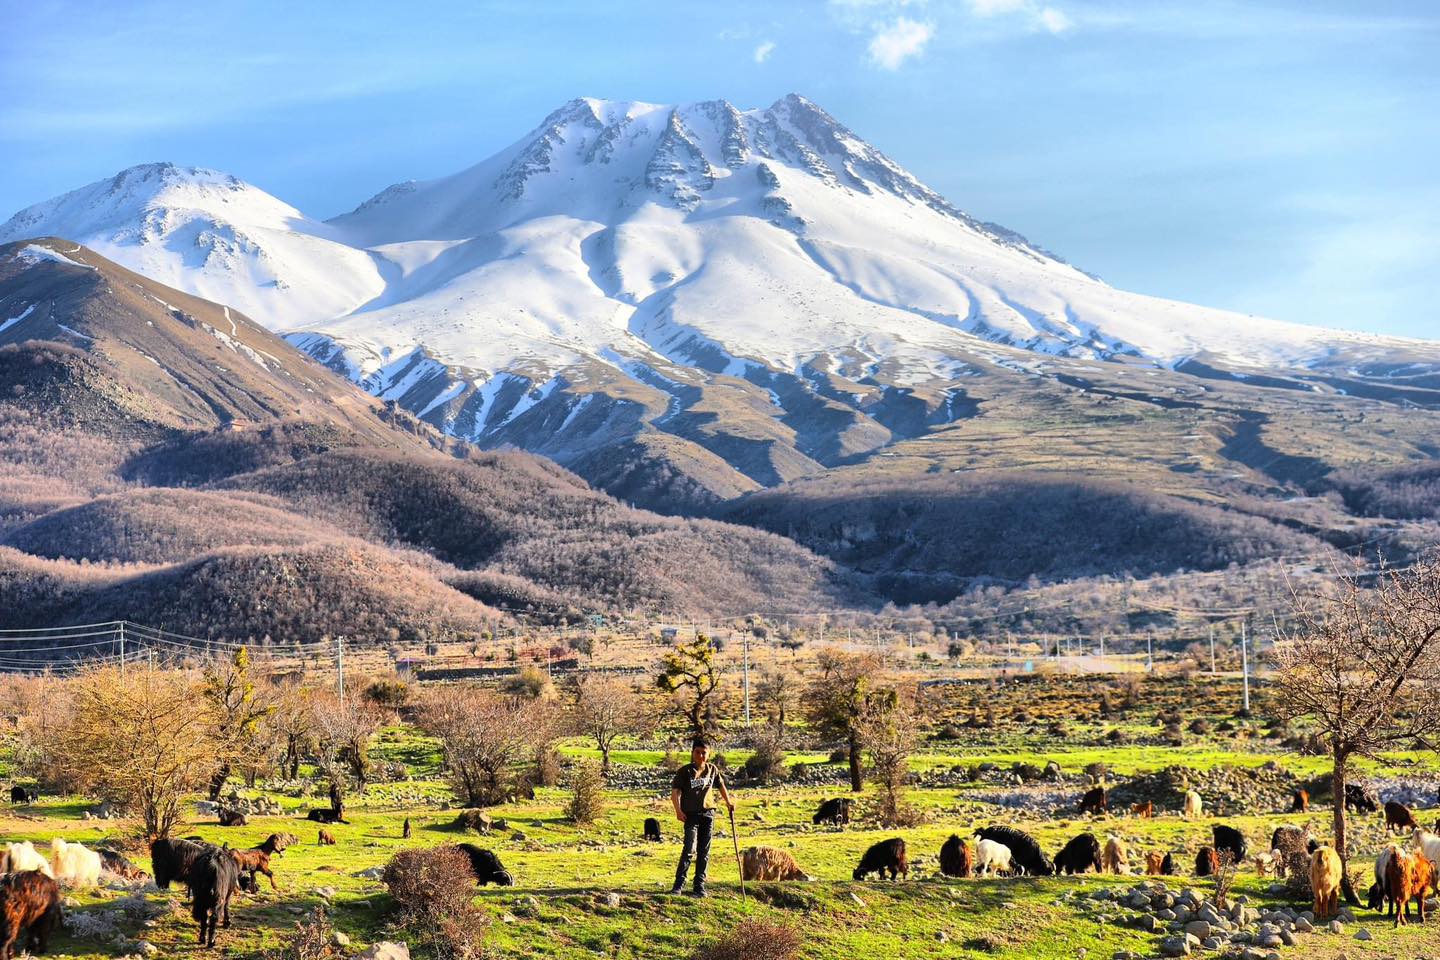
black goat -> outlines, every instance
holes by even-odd
[[[1102,871],[1100,842],[1093,834],[1083,833],[1070,840],[1056,857],[1054,863],[1057,872],[1063,874],[1077,874],[1092,870],[1098,873]]]
[[[1055,872],[1055,866],[1043,853],[1036,840],[1028,834],[1010,827],[1002,826],[992,826],[977,831],[977,836],[1002,844],[1012,851],[1012,868],[1023,870],[1026,874],[1034,876],[1052,876]]]
[[[457,848],[468,857],[478,885],[483,886],[490,883],[494,883],[499,886],[513,886],[515,882],[511,873],[506,870],[496,854],[492,851],[483,849],[468,843],[460,843]]]

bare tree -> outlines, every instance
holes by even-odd
[[[795,672],[784,667],[777,667],[763,673],[756,687],[756,696],[758,705],[768,718],[778,726],[784,727],[787,719],[787,714],[799,692],[799,678]]]
[[[228,748],[222,752],[209,785],[209,800],[218,800],[234,765],[233,757],[246,766],[247,782],[253,783],[256,764],[265,754],[262,745],[267,723],[275,711],[275,705],[256,684],[251,674],[250,656],[246,647],[239,647],[229,658],[219,658],[204,670],[203,695],[213,704],[217,727],[215,733],[217,740],[226,742]]]
[[[714,720],[708,715],[720,681],[720,671],[715,661],[716,648],[708,636],[699,633],[693,642],[679,644],[663,658],[661,671],[657,677],[657,687],[673,694],[689,688],[688,703],[684,710],[692,735],[703,735]]]
[[[218,712],[193,673],[134,669],[124,675],[112,668],[84,672],[64,686],[70,699],[70,709],[46,728],[37,753],[42,772],[91,795],[113,800],[139,814],[148,837],[168,837],[178,820],[184,794],[206,784],[230,744],[216,738]]]
[[[356,697],[342,698],[332,693],[317,691],[310,696],[311,714],[321,763],[329,771],[334,787],[342,765],[348,767],[351,775],[362,788],[368,783],[370,773],[368,752],[371,740],[386,718],[386,712],[370,701]]]
[[[649,706],[631,684],[617,678],[600,675],[589,675],[581,678],[577,684],[573,715],[574,729],[594,740],[602,756],[601,770],[607,777],[611,769],[611,750],[617,736],[647,733],[654,726],[654,716]]]
[[[421,710],[421,727],[442,740],[448,775],[453,788],[467,806],[490,806],[510,800],[520,785],[517,767],[524,758],[537,754],[553,742],[559,729],[557,710],[551,702],[540,699],[511,696],[459,686],[448,686],[431,691]]]
[[[861,757],[862,749],[858,726],[872,682],[882,666],[874,655],[854,655],[831,649],[821,651],[817,658],[818,677],[810,684],[807,695],[806,712],[809,720],[824,734],[844,739],[847,745],[852,792],[860,792],[863,788]]]
[[[876,690],[867,695],[855,726],[857,736],[870,760],[873,780],[880,791],[879,804],[879,820],[886,827],[902,826],[913,822],[914,816],[904,803],[904,793],[909,774],[909,759],[919,743],[919,726],[913,691],[892,688]]]
[[[315,712],[310,701],[310,692],[294,681],[273,686],[268,696],[276,708],[271,720],[273,735],[273,748],[278,754],[282,775],[292,780],[298,778],[300,764],[306,753],[313,748],[315,739]]]
[[[1330,753],[1333,771],[1335,848],[1348,868],[1345,797],[1349,764],[1355,756],[1374,757],[1379,751],[1422,743],[1434,748],[1434,738],[1440,731],[1440,555],[1430,555],[1405,570],[1382,569],[1373,588],[1364,586],[1360,575],[1343,573],[1328,591],[1312,595],[1295,594],[1293,624],[1277,638],[1275,654],[1279,669],[1276,688],[1278,713],[1286,720],[1305,718],[1317,724]],[[1347,872],[1346,897],[1354,903]]]

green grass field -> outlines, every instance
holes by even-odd
[[[257,843],[272,831],[290,830],[302,839],[274,861],[281,890],[237,898],[232,929],[221,934],[226,955],[253,956],[275,946],[300,915],[328,897],[335,926],[357,945],[405,933],[386,929],[388,897],[377,880],[356,876],[405,847],[471,840],[496,850],[519,882],[515,888],[478,890],[477,901],[492,920],[489,942],[498,957],[681,957],[746,917],[794,924],[805,936],[807,958],[994,956],[1065,958],[1104,956],[1123,950],[1154,954],[1156,936],[1089,919],[1063,898],[1068,891],[1129,886],[1136,878],[1106,877],[948,880],[938,877],[934,857],[946,836],[996,821],[1012,822],[1033,833],[1051,853],[1081,830],[1124,837],[1134,850],[1179,848],[1208,834],[1210,819],[1189,823],[1172,814],[1148,821],[1125,818],[1008,821],[1003,812],[966,798],[966,790],[928,789],[911,791],[927,822],[906,830],[810,828],[809,819],[819,802],[839,789],[781,786],[737,790],[740,842],[787,849],[818,881],[783,885],[790,895],[773,904],[775,884],[741,898],[729,834],[716,838],[712,864],[712,898],[703,902],[666,896],[678,848],[676,827],[663,797],[613,791],[603,820],[581,829],[564,817],[565,790],[541,790],[536,800],[493,809],[511,828],[482,839],[457,829],[439,780],[404,784],[434,798],[428,806],[396,808],[386,800],[394,785],[372,785],[351,815],[352,824],[331,826],[339,845],[318,846],[315,825],[292,817],[258,818],[242,829],[192,819],[179,832],[241,847]],[[44,802],[0,820],[6,838],[45,842],[57,835],[88,844],[125,835],[131,825],[80,820],[81,801]],[[1376,937],[1370,944],[1326,933],[1306,940],[1307,959],[1342,955],[1423,956],[1440,946],[1440,923],[1394,932],[1383,919],[1367,913],[1360,920]],[[914,866],[910,881],[853,883],[849,873],[867,845],[891,835],[905,836]],[[150,896],[171,908],[149,929],[125,929],[126,940],[147,938],[166,956],[196,953],[195,927],[176,892]],[[1057,759],[1069,773],[1093,759],[1094,750],[1016,754],[924,753],[916,765]],[[1115,770],[1153,770],[1180,758],[1171,750],[1100,751]],[[67,934],[58,943],[59,954],[86,958],[116,955],[117,946]],[[1257,840],[1281,821],[1324,820],[1313,814],[1226,818]],[[376,749],[406,751],[418,767],[427,759],[423,741],[392,729]],[[1219,750],[1184,754],[1185,763],[1265,762],[1263,753],[1237,757]],[[1236,888],[1257,903],[1276,902],[1264,892],[1269,883],[1247,870]],[[74,892],[79,912],[102,911],[117,892]],[[660,816],[668,841],[656,845],[640,840],[642,820]],[[1207,881],[1171,878],[1172,888],[1191,884],[1205,892]],[[407,816],[415,829],[411,841],[400,839]],[[625,760],[653,760],[638,750]]]

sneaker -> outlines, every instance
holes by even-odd
[[[706,898],[708,895],[707,890],[703,887],[692,889],[690,896],[697,898]]]

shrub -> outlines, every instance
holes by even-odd
[[[786,756],[783,743],[783,729],[775,725],[767,725],[755,733],[752,739],[753,752],[742,767],[745,778],[767,782],[782,779],[785,774],[785,764]]]
[[[281,938],[280,948],[266,951],[263,955],[266,960],[327,960],[339,954],[334,941],[335,930],[326,912],[324,905],[320,904],[310,913],[296,923],[293,933]]]
[[[475,879],[469,859],[456,847],[440,847],[426,850],[403,850],[397,853],[384,868],[382,879],[397,907],[399,921],[421,945],[428,947],[438,960],[477,960],[483,955],[483,945],[488,919],[473,903]]]
[[[599,765],[592,762],[584,762],[577,767],[572,788],[572,796],[566,810],[568,816],[579,824],[592,824],[604,813],[604,800],[603,795],[604,777]]]
[[[788,960],[799,948],[803,942],[801,934],[790,926],[755,920],[746,920],[712,943],[699,949],[692,954],[691,960]]]

